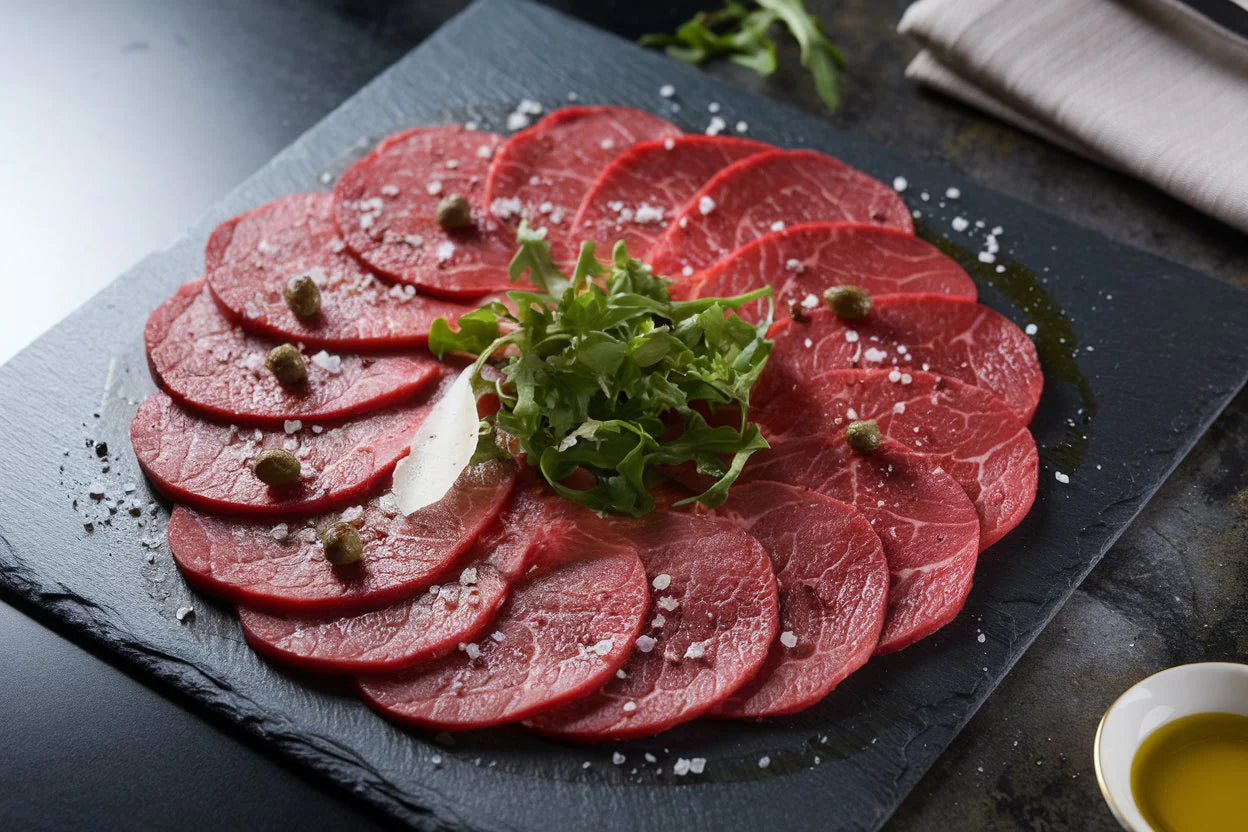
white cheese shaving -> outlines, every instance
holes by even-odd
[[[439,401],[434,404],[409,445],[410,453],[395,466],[391,493],[399,510],[407,516],[438,501],[449,491],[468,464],[477,447],[479,421],[476,406],[476,399],[471,386],[471,366],[464,370]]]

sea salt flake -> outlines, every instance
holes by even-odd
[[[1070,476],[1058,470],[1055,474],[1055,479],[1059,482],[1063,484],[1069,484],[1070,480]]]
[[[606,656],[612,649],[614,644],[612,639],[603,639],[589,648],[589,652],[595,653],[600,656]]]
[[[679,606],[679,600],[672,596],[661,596],[656,603],[657,606],[662,609],[670,612],[676,610]]]
[[[178,608],[175,614],[176,619],[181,622],[194,615],[194,608],[190,606],[184,606]]]
[[[671,583],[671,577],[668,573],[663,573],[658,575],[653,579],[652,584],[653,588],[660,591],[668,588]]]
[[[625,712],[630,713],[636,711],[637,707],[636,702],[631,701],[625,702],[621,709]]]
[[[951,225],[954,230],[960,232],[967,230],[969,226],[969,221],[962,217],[956,217],[951,221]]]
[[[689,772],[695,774],[702,774],[705,769],[707,761],[706,758],[696,757],[689,760]]]
[[[893,186],[894,190],[900,193],[905,191],[908,186],[908,182],[906,178],[902,176],[896,176],[893,181]]]
[[[643,653],[648,653],[652,651],[657,642],[657,640],[652,637],[645,635],[637,637],[635,644],[637,649]]]
[[[302,424],[301,420],[287,420],[283,422],[284,433],[291,434],[298,432],[302,428]]]
[[[622,753],[618,751],[614,751],[612,755],[612,763],[615,765],[623,765],[626,760],[626,756]]]
[[[669,84],[664,84],[659,89],[660,96],[664,98],[672,98],[675,94],[675,89],[673,85]]]
[[[874,347],[868,347],[864,353],[864,357],[867,361],[876,362],[883,362],[888,356],[887,352],[881,349]]]
[[[960,198],[961,193],[959,188],[952,186],[947,188],[945,192],[945,196],[950,199],[956,199]]]
[[[1036,324],[1032,323],[1025,326],[1024,331],[1028,336],[1033,336],[1037,334],[1038,328]]]
[[[270,535],[274,540],[281,541],[285,541],[289,534],[288,524],[282,523],[274,526],[270,531]]]
[[[764,755],[758,759],[758,767],[761,769],[765,769],[769,767],[771,763],[771,760],[769,756]]]
[[[710,638],[705,640],[691,643],[685,651],[684,658],[689,659],[699,659],[705,657],[707,649],[711,642]]]
[[[715,200],[708,195],[700,197],[698,204],[698,211],[704,216],[708,215],[715,209],[716,205]]]
[[[311,356],[312,363],[331,374],[337,374],[341,372],[342,366],[342,358],[337,355],[331,355],[323,349]]]

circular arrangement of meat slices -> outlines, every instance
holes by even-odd
[[[204,271],[151,313],[144,335],[151,372],[160,390],[139,405],[130,429],[135,454],[152,485],[176,503],[167,531],[170,549],[188,584],[235,605],[248,643],[267,659],[304,670],[352,676],[360,696],[381,714],[403,723],[446,731],[518,723],[546,735],[585,742],[647,736],[695,718],[751,719],[794,713],[819,702],[874,655],[900,650],[950,622],[969,594],[979,553],[1021,523],[1036,495],[1038,460],[1028,425],[1044,382],[1033,344],[1011,321],[977,302],[977,287],[956,263],[914,235],[909,211],[893,189],[830,156],[737,138],[688,135],[654,115],[623,107],[567,107],[508,137],[458,126],[418,127],[390,136],[343,173],[330,192],[287,195],[220,224],[206,245]],[[400,511],[398,464],[441,417],[462,363],[437,361],[425,348],[435,319],[455,320],[517,287],[508,277],[520,219],[545,230],[555,263],[567,265],[587,239],[603,259],[620,239],[681,297],[725,297],[771,286],[776,312],[772,353],[752,396],[751,414],[771,446],[751,457],[722,506],[685,511],[664,505],[642,518],[603,517],[559,495],[522,460],[492,459],[460,469],[475,446],[476,422],[465,413],[462,460],[426,506]],[[677,483],[704,488],[707,479],[688,464],[665,472]],[[768,305],[760,299],[738,311],[751,323],[762,322]]]

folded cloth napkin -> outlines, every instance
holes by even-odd
[[[1139,177],[1207,213],[1248,233],[1248,41],[1175,0],[920,0],[908,8],[898,27],[924,47],[907,69],[907,76],[1065,147]]]

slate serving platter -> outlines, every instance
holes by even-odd
[[[0,507],[0,581],[7,593],[136,666],[403,822],[429,829],[753,829],[776,824],[793,829],[874,829],[881,824],[1248,377],[1248,297],[1231,286],[1131,249],[832,128],[825,121],[767,102],[541,7],[501,0],[476,3],[276,157],[173,245],[150,256],[0,370],[0,454],[10,473]],[[711,101],[731,128],[743,120],[753,138],[829,152],[889,182],[901,175],[922,233],[963,261],[981,286],[982,300],[1035,332],[1048,381],[1034,425],[1043,463],[1038,501],[1023,525],[984,555],[966,610],[940,634],[899,654],[875,660],[818,707],[792,718],[753,725],[704,722],[650,740],[605,747],[568,746],[503,729],[455,739],[402,731],[373,715],[337,683],[288,673],[260,660],[246,647],[231,611],[187,590],[162,543],[167,510],[144,484],[127,443],[127,428],[137,402],[152,389],[140,340],[146,314],[181,283],[199,276],[202,244],[216,222],[281,194],[319,188],[383,134],[413,124],[476,121],[499,129],[522,97],[559,107],[572,92],[583,102],[624,104],[650,109],[696,132],[706,128]],[[707,757],[703,775],[673,775],[677,758]],[[995,262],[980,262],[985,236],[1000,226]],[[656,93],[667,82],[679,91],[670,101]],[[955,216],[970,221],[965,232],[952,230]]]

